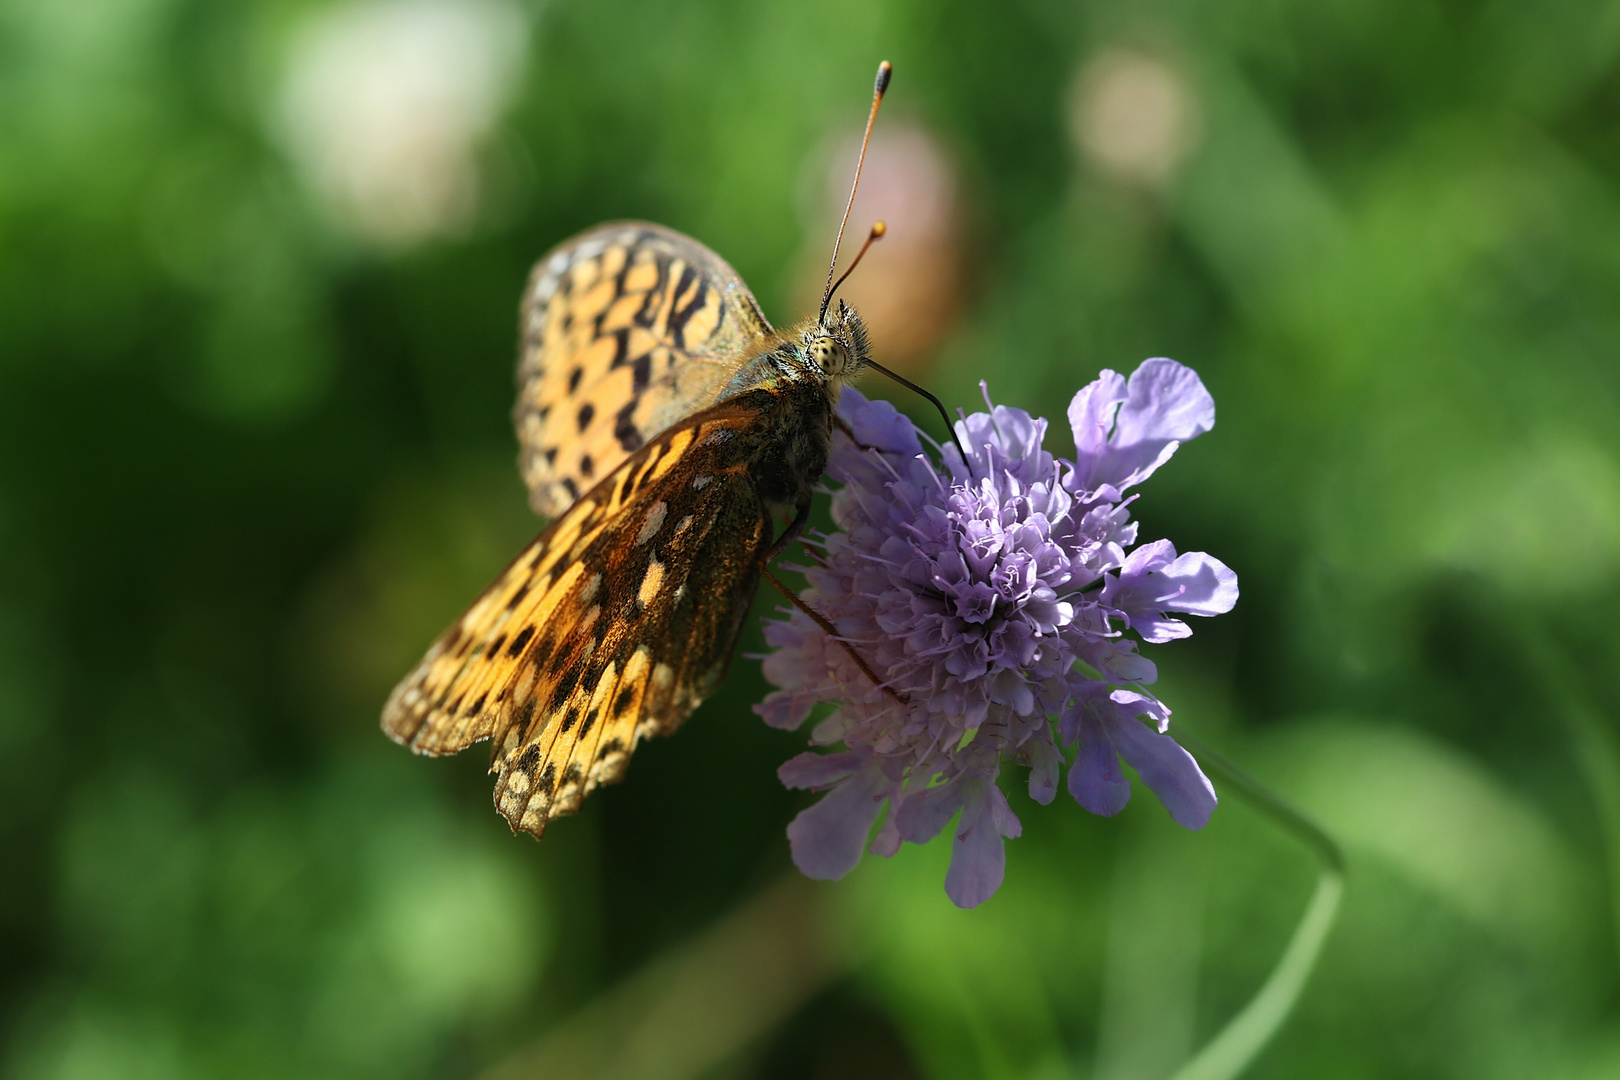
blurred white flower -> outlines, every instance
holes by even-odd
[[[1086,63],[1075,82],[1069,101],[1070,135],[1087,158],[1104,169],[1133,182],[1153,186],[1162,183],[1195,147],[1199,132],[1198,106],[1181,72],[1163,60],[1138,51],[1116,48],[1103,51]]]
[[[333,7],[316,16],[294,40],[279,100],[278,126],[291,155],[327,211],[346,229],[375,244],[396,249],[464,230],[472,222],[479,196],[477,151],[516,88],[525,57],[528,28],[522,12],[509,0],[361,0]]]

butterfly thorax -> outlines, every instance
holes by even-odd
[[[794,514],[806,507],[827,463],[836,406],[842,385],[857,376],[867,363],[868,349],[864,327],[855,311],[842,303],[827,326],[811,320],[783,336],[777,343],[746,360],[716,400],[758,395],[762,415],[750,471],[762,499],[773,514]]]

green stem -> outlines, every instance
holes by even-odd
[[[1201,741],[1187,734],[1183,725],[1177,729],[1177,740],[1196,753],[1203,768],[1211,775],[1315,851],[1327,869],[1342,877],[1346,869],[1345,858],[1339,845],[1328,833],[1302,812],[1255,778],[1227,760]]]
[[[1242,1073],[1279,1030],[1301,994],[1335,920],[1344,885],[1345,861],[1339,845],[1319,826],[1266,787],[1180,731],[1177,739],[1196,750],[1205,771],[1262,813],[1306,843],[1324,864],[1314,894],[1281,959],[1254,997],[1207,1044],[1175,1073],[1171,1080],[1231,1080]]]

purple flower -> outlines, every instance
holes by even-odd
[[[838,629],[836,641],[797,609],[766,624],[765,676],[776,688],[756,710],[773,726],[796,729],[821,702],[834,706],[812,731],[812,745],[845,747],[840,753],[801,753],[779,770],[785,785],[827,792],[788,827],[794,862],[811,878],[838,878],[853,868],[881,816],[870,850],[892,856],[903,841],[926,843],[955,821],[946,892],[961,907],[975,907],[999,888],[1005,865],[1004,841],[1022,830],[997,782],[1004,763],[1027,766],[1029,795],[1042,804],[1052,801],[1071,748],[1066,787],[1082,806],[1104,816],[1120,812],[1131,793],[1121,762],[1132,766],[1180,825],[1200,829],[1217,803],[1213,788],[1191,756],[1165,733],[1170,711],[1147,690],[1157,671],[1132,640],[1158,644],[1191,634],[1180,614],[1215,615],[1231,609],[1237,598],[1236,575],[1204,552],[1181,554],[1166,540],[1139,545],[1128,496],[1187,440],[1213,427],[1214,403],[1195,373],[1169,359],[1145,361],[1128,380],[1109,370],[1075,396],[1068,413],[1077,449],[1075,461],[1057,458],[1042,448],[1047,421],[998,405],[966,417],[955,426],[972,460],[964,462],[955,444],[927,453],[916,429],[889,405],[846,390],[839,409],[856,440],[837,435],[830,462],[836,532],[807,541],[814,555],[803,599]]]

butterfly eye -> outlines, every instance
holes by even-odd
[[[823,371],[835,373],[843,368],[845,361],[844,349],[833,338],[823,337],[815,340],[811,346],[811,356]]]

